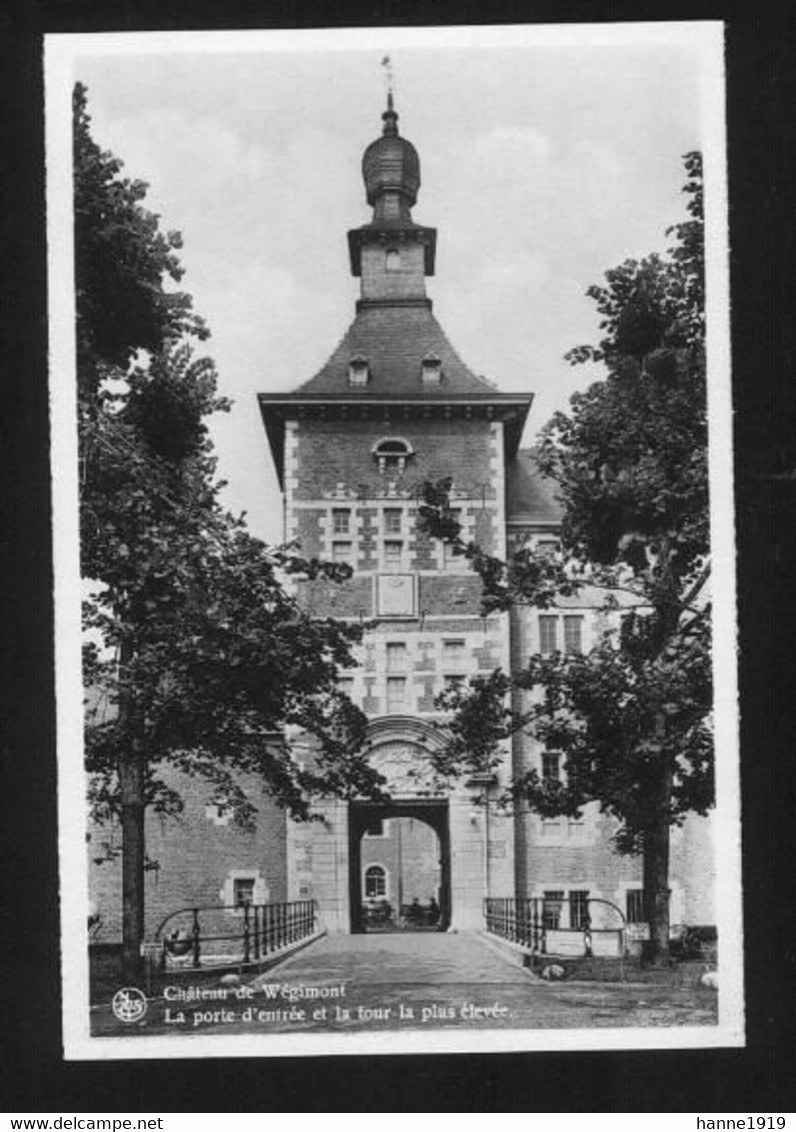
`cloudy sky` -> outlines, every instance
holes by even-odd
[[[62,37],[50,45],[49,112],[60,116],[74,79],[87,85],[94,139],[124,161],[126,175],[149,181],[148,205],[184,236],[184,283],[213,332],[207,348],[219,366],[221,392],[235,400],[234,411],[213,426],[222,476],[229,481],[228,504],[247,513],[253,530],[271,542],[281,539],[281,505],[255,394],[291,390],[320,369],[353,317],[359,282],[349,273],[346,232],[370,219],[360,173],[362,150],[379,134],[387,89],[381,57],[391,55],[400,131],[419,149],[422,182],[414,219],[438,229],[437,274],[428,283],[436,314],[464,361],[507,391],[536,392],[526,443],[573,391],[600,376],[596,371],[567,365],[562,356],[574,345],[596,340],[599,327],[585,289],[623,259],[666,248],[665,228],[684,217],[682,154],[705,145],[707,104],[715,102],[705,85],[706,59],[716,58],[717,27],[651,24],[555,28],[382,29],[362,32],[201,34]],[[67,146],[48,160],[66,161]]]

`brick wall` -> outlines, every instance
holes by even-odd
[[[424,258],[425,253],[422,245],[402,243],[399,249],[395,269],[386,271],[386,248],[379,244],[362,246],[361,263],[361,293],[363,297],[374,299],[420,297],[425,297]]]
[[[490,472],[491,439],[489,423],[480,421],[420,422],[316,421],[299,423],[296,430],[297,442],[295,475],[296,481],[294,500],[313,500],[330,497],[342,486],[355,499],[358,492],[370,498],[385,495],[385,477],[378,474],[372,454],[373,445],[384,438],[399,438],[407,441],[413,450],[403,481],[407,485],[453,475],[456,484],[466,487],[479,483],[478,496],[494,500],[496,493]]]
[[[146,822],[146,846],[148,859],[158,866],[145,871],[146,933],[150,938],[166,915],[185,906],[220,905],[224,888],[233,872],[250,875],[259,882],[257,892],[269,901],[287,900],[285,845],[285,814],[264,792],[254,776],[241,777],[242,786],[258,811],[255,831],[244,831],[208,808],[214,791],[210,784],[175,772],[169,776],[169,784],[185,799],[184,812],[177,818],[165,818],[148,812]],[[122,845],[119,824],[92,827],[88,844],[90,898],[102,916],[97,942],[116,942],[121,940],[121,857],[118,853],[105,860]]]
[[[502,622],[500,618],[480,619],[445,619],[427,622],[419,628],[417,621],[382,621],[370,632],[357,654],[360,664],[340,675],[351,684],[345,688],[351,698],[369,715],[438,713],[433,700],[443,689],[446,676],[470,676],[478,672],[487,673],[499,664]],[[389,705],[387,683],[391,676],[405,678],[405,699],[400,709]],[[392,649],[393,661],[387,658]],[[397,663],[395,646],[399,646]]]

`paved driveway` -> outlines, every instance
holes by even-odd
[[[688,1026],[715,1025],[717,1018],[715,993],[701,988],[586,982],[546,983],[496,952],[476,933],[399,933],[326,937],[246,986],[223,991],[218,984],[206,985],[206,997],[152,1001],[141,1033],[166,1034],[316,1033],[451,1028],[516,1029]],[[132,1033],[100,1012],[93,1017],[94,1033]]]
[[[407,933],[328,937],[257,981],[258,988],[279,986],[277,1002],[294,988],[297,995],[314,987],[344,988],[343,998],[316,1000],[328,1006],[324,1028],[352,1030],[419,1026],[509,1028],[687,1025],[716,1024],[715,993],[693,988],[676,988],[647,984],[549,983],[533,976],[488,945],[479,934]],[[319,1028],[308,1011],[307,1029]]]

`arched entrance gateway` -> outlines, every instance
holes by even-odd
[[[444,741],[432,725],[417,719],[393,716],[373,721],[369,732],[371,765],[384,777],[387,802],[327,800],[319,805],[322,821],[291,825],[288,849],[292,891],[296,899],[315,898],[325,928],[334,934],[378,930],[475,930],[483,926],[483,897],[505,890],[513,882],[512,819],[489,802],[493,776],[447,781],[434,774],[429,755]]]
[[[369,764],[384,777],[390,801],[384,804],[363,801],[350,803],[348,813],[349,849],[349,890],[351,931],[448,929],[451,917],[451,876],[449,804],[445,782],[433,773],[429,754],[441,739],[432,728],[411,718],[389,717],[371,724]]]
[[[447,800],[417,798],[385,804],[352,803],[349,808],[349,892],[352,932],[447,930],[450,924],[450,843]]]

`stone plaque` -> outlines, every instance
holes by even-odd
[[[413,616],[415,612],[415,580],[412,574],[396,574],[394,575],[380,575],[377,580],[377,613],[381,616]]]

